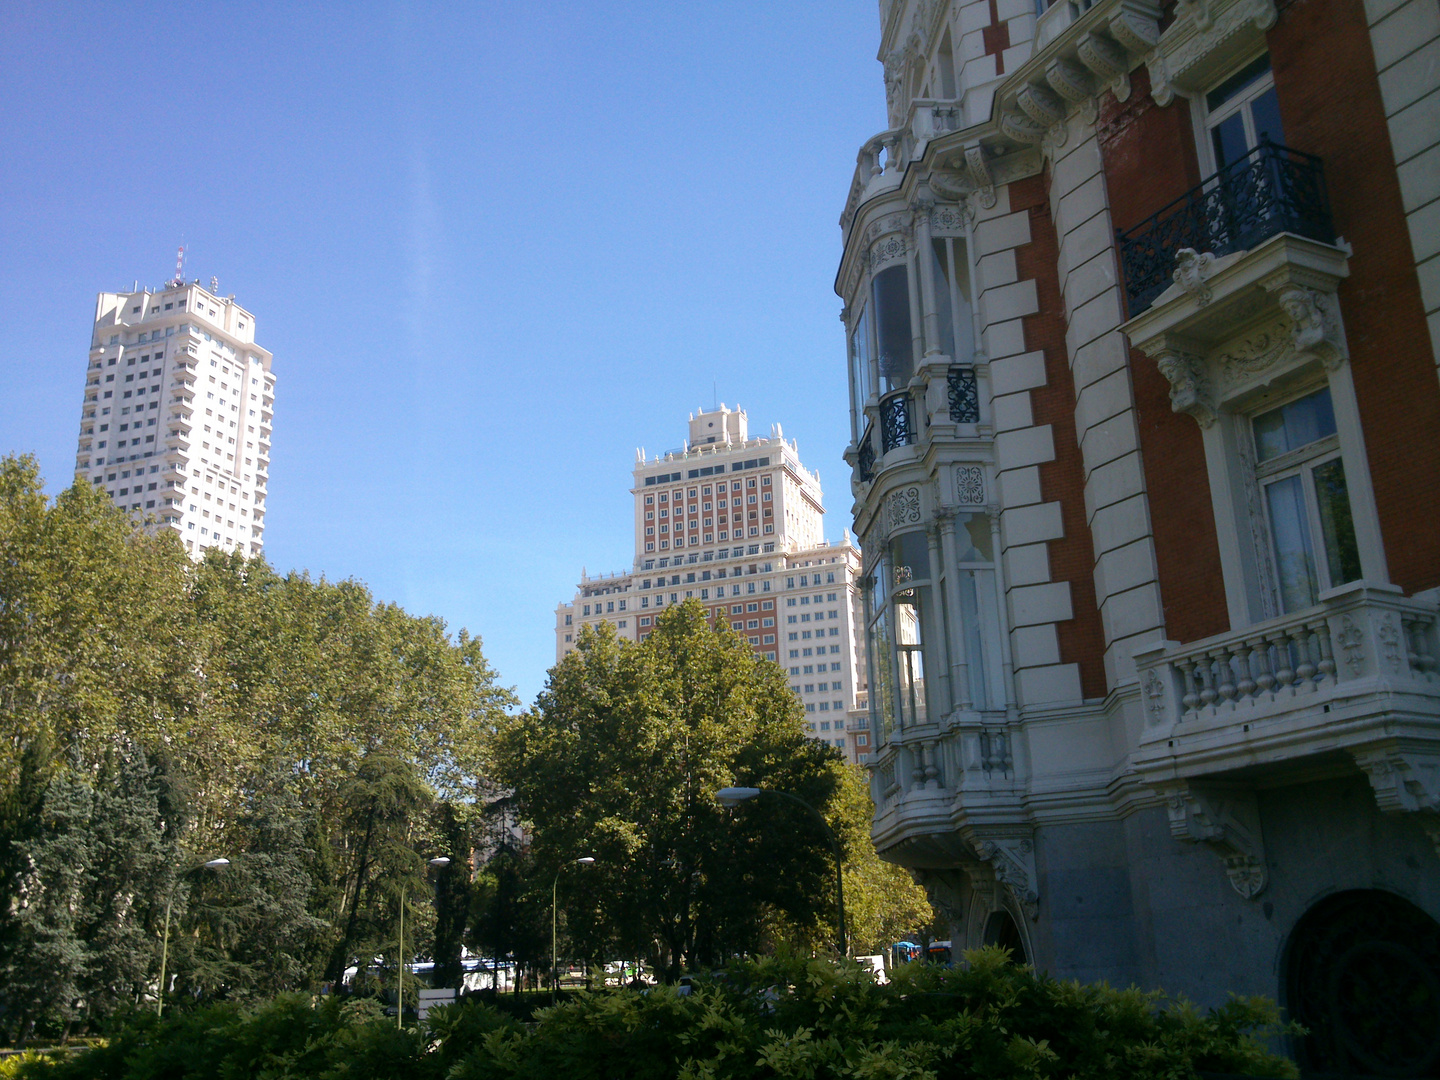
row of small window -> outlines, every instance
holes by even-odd
[[[811,613],[806,612],[798,615],[787,615],[787,624],[796,624],[797,620],[802,623],[811,621]],[[828,614],[830,619],[839,619],[839,611],[836,609],[831,609]],[[815,612],[814,617],[815,621],[821,621],[826,617],[826,613],[822,612]]]
[[[731,463],[731,472],[739,472],[760,467],[769,467],[771,458],[766,457]],[[689,470],[688,479],[696,479],[706,476],[719,475],[725,471],[725,465],[719,465],[703,467]],[[682,477],[681,473],[675,472],[645,478],[644,487],[680,481]],[[769,484],[769,477],[765,477],[765,482]]]
[[[775,542],[766,542],[762,544],[751,544],[747,547],[738,546],[733,549],[722,548],[717,551],[709,551],[702,553],[691,553],[687,556],[661,557],[657,560],[652,558],[643,561],[642,569],[646,571],[654,570],[657,566],[662,569],[672,564],[678,566],[683,564],[692,565],[701,562],[721,561],[732,558],[736,558],[763,553],[774,553]],[[765,572],[769,572],[770,566],[766,563]],[[752,566],[750,573],[756,572]]]
[[[827,682],[803,684],[792,684],[792,689],[797,693],[811,694],[816,693],[827,693],[832,692],[832,684]],[[843,692],[843,681],[835,681],[833,685],[833,692]]]
[[[825,673],[827,669],[825,663],[821,663],[816,665],[803,665],[803,674]],[[797,676],[802,674],[802,667],[797,665],[789,667],[789,674],[793,676]],[[829,671],[838,672],[841,670],[841,664],[838,662],[832,662],[829,666]],[[843,684],[836,683],[837,688]]]
[[[831,720],[819,721],[819,730],[826,732],[831,731]],[[868,745],[868,740],[865,734],[862,733],[857,736],[857,745]],[[835,721],[835,730],[839,731],[843,731],[843,721]],[[836,746],[844,747],[844,738],[834,740]],[[808,730],[813,732],[816,728],[816,724],[812,722],[806,726]]]
[[[750,566],[749,571],[752,575],[759,573],[771,573],[772,563],[759,564],[758,570],[756,565]],[[727,569],[722,567],[713,572],[713,579],[719,580],[727,578]],[[708,570],[698,571],[700,583],[712,580],[712,572]],[[697,581],[696,572],[688,572],[685,576],[685,584],[691,584]],[[736,565],[729,575],[737,578],[743,576],[744,568]],[[667,584],[666,578],[662,576],[654,580],[654,587],[663,588]],[[681,584],[681,575],[672,575],[667,583],[672,586]],[[646,578],[641,581],[641,589],[648,590],[652,588],[652,579]]]
[[[757,478],[750,478],[744,482],[743,489],[740,481],[734,481],[728,486],[723,482],[716,484],[689,488],[688,493],[679,488],[673,494],[673,503],[678,506],[684,502],[687,494],[690,500],[696,500],[703,497],[720,496],[730,493],[738,494],[745,490],[753,490],[757,488]],[[771,476],[758,477],[758,486],[762,489],[772,488]],[[658,504],[665,505],[672,501],[671,492],[662,492],[658,494]],[[645,496],[645,505],[654,505],[657,498],[656,494],[650,493]],[[764,491],[764,501],[771,501],[770,492]],[[757,501],[753,494],[747,499],[752,505]]]
[[[689,539],[690,546],[695,547],[701,546],[702,541],[699,535],[692,535]],[[683,548],[686,540],[682,537],[678,536],[674,538],[673,545],[675,549]],[[669,550],[671,546],[671,541],[662,538],[659,542],[659,550]],[[645,551],[650,552],[656,551],[656,541],[646,541]],[[715,542],[715,534],[704,534],[703,544],[710,544]],[[749,536],[756,536],[761,535],[762,529],[758,527],[749,527]],[[773,524],[765,524],[762,531],[766,535],[773,534],[774,530]],[[723,530],[718,533],[721,541],[729,539],[728,530]],[[741,529],[737,528],[734,532],[737,539],[744,535]]]
[[[812,631],[808,630],[804,630],[797,633],[792,631],[787,634],[788,641],[807,640],[812,640]],[[840,627],[830,627],[828,637],[838,637],[840,632]],[[818,638],[827,636],[825,629],[820,629],[813,632],[813,637]]]
[[[811,712],[822,711],[830,711],[831,702],[822,702],[818,703],[806,703],[804,708],[806,712]],[[835,701],[833,704],[834,711],[844,711],[844,705],[842,701]]]
[[[826,654],[826,648],[823,646],[817,646],[812,653],[812,648],[808,647],[801,649],[790,649],[788,655],[790,659],[796,659],[802,657],[809,657],[813,655],[817,656]],[[840,654],[840,645],[829,645],[829,654]]]
[[[798,588],[804,588],[809,587],[813,577],[813,585],[818,586],[822,584],[820,572],[808,575],[802,573],[798,578]],[[826,571],[824,584],[835,584],[837,579],[834,571]],[[790,589],[797,588],[797,577],[787,577],[785,588]],[[829,598],[834,601],[833,593]]]
[[[703,601],[711,600],[711,588],[705,587],[699,590],[699,599]],[[745,587],[745,595],[756,595],[756,582],[746,582]],[[715,599],[723,599],[725,595],[725,586],[719,585],[714,588]],[[730,596],[735,597],[742,595],[741,585],[737,583],[730,587]],[[659,607],[664,606],[664,593],[656,593],[654,597],[654,606]],[[759,591],[762,593],[770,591],[770,581],[761,581]],[[640,597],[640,607],[645,608],[650,606],[650,597]],[[678,593],[670,593],[670,604],[678,603]],[[694,598],[695,590],[686,590],[684,594],[686,599]],[[771,606],[770,602],[766,602],[767,609]]]

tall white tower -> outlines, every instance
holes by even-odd
[[[88,366],[75,470],[151,529],[172,528],[193,558],[212,547],[254,556],[262,551],[274,398],[271,353],[255,344],[254,317],[233,300],[177,278],[156,291],[99,294]]]
[[[691,598],[703,604],[712,623],[720,619],[744,634],[755,653],[784,667],[804,707],[810,735],[844,750],[852,761],[869,761],[868,679],[859,588],[860,553],[848,536],[834,544],[825,541],[820,476],[802,466],[797,446],[775,425],[768,437],[750,437],[746,412],[721,406],[691,414],[686,445],[654,458],[638,450],[633,471],[635,557],[630,570],[597,576],[583,575],[574,599],[556,609],[556,661],[575,648],[582,627],[608,621],[622,640],[644,641],[663,609]]]

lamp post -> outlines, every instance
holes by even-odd
[[[558,917],[557,913],[558,881],[560,875],[566,867],[572,863],[563,863],[557,871],[552,881],[552,1005],[558,1001]],[[573,864],[586,865],[593,865],[596,860],[592,857],[587,856],[574,859]]]
[[[406,886],[402,881],[399,912],[399,933],[397,963],[397,1028],[403,1028],[403,982],[405,970],[404,951],[404,911]],[[449,865],[451,859],[442,856],[428,860],[428,866],[437,868]]]
[[[819,811],[809,803],[790,793],[776,790],[751,787],[725,787],[716,792],[716,799],[724,806],[733,808],[761,795],[773,795],[790,801],[802,807],[814,817],[830,840],[834,857],[837,894],[837,909],[838,949],[842,956],[848,956],[848,947],[843,894],[843,879],[841,849],[838,838]]]
[[[168,956],[168,939],[174,891],[173,881],[167,895],[162,943],[162,958],[157,995],[157,1018],[162,1017],[165,991],[165,981]],[[228,858],[221,857],[209,860],[201,864],[189,868],[184,874],[200,869],[220,869],[230,864]]]

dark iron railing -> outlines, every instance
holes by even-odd
[[[882,443],[882,453],[887,453],[897,447],[912,444],[915,440],[915,434],[911,421],[909,405],[909,394],[907,390],[902,390],[880,400],[880,412]]]
[[[956,423],[978,423],[980,418],[978,400],[978,390],[975,369],[970,367],[951,366],[948,371],[948,406],[951,420]]]
[[[1147,308],[1172,283],[1177,251],[1187,248],[1220,256],[1248,249],[1283,231],[1328,244],[1335,239],[1321,159],[1262,139],[1261,144],[1143,222],[1128,230],[1117,230],[1129,315],[1134,316]]]
[[[858,445],[857,454],[857,467],[860,480],[866,482],[873,480],[875,455],[872,429],[868,425]]]

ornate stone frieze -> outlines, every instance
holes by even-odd
[[[955,496],[958,504],[969,506],[983,505],[985,501],[985,491],[983,467],[978,465],[957,465],[954,470],[955,478]]]
[[[903,260],[907,253],[907,247],[906,238],[899,234],[892,234],[875,243],[871,248],[869,255],[869,267],[872,273],[876,272],[892,263]]]
[[[1146,56],[1152,95],[1157,104],[1165,106],[1172,102],[1177,89],[1193,92],[1201,88],[1204,81],[1234,59],[1239,59],[1254,46],[1263,44],[1265,31],[1275,24],[1277,12],[1274,0],[1177,0],[1175,20]]]
[[[961,205],[953,205],[937,204],[930,214],[930,223],[933,236],[963,236],[966,228],[965,206]]]
[[[1016,902],[1032,921],[1038,918],[1038,877],[1036,871],[1033,839],[1028,836],[1013,836],[997,837],[987,836],[977,841],[975,847],[977,856],[983,861],[989,863],[997,881],[1008,889]]]
[[[1170,787],[1164,791],[1171,832],[1174,839],[1196,843],[1205,843],[1220,857],[1232,887],[1243,897],[1253,900],[1267,885],[1267,872],[1258,809],[1253,792],[1238,788],[1208,787],[1182,783]]]
[[[1262,375],[1276,364],[1286,362],[1294,353],[1290,321],[1281,319],[1251,332],[1238,341],[1228,345],[1217,353],[1215,359],[1227,388]]]
[[[887,499],[885,516],[891,530],[909,524],[915,524],[922,521],[920,490],[918,486],[911,486],[894,491]]]

